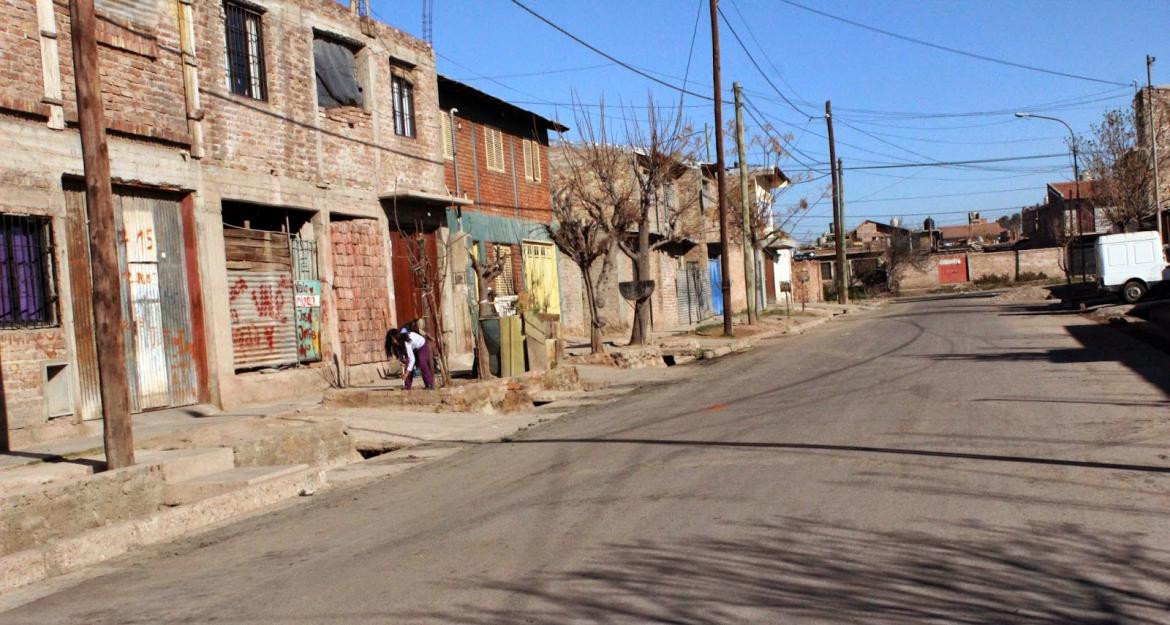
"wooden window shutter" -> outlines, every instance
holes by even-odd
[[[538,141],[531,141],[532,169],[533,174],[532,179],[537,182],[541,181],[541,168],[540,145]]]
[[[487,169],[498,172],[505,172],[502,133],[497,129],[484,127],[485,136],[486,160]]]
[[[530,181],[533,180],[533,175],[531,149],[530,141],[526,139],[522,142],[524,168],[525,179]]]
[[[447,159],[454,159],[454,136],[449,115],[444,112],[440,114],[442,139],[443,147],[443,157]]]

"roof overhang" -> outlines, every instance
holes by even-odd
[[[469,199],[443,194],[412,190],[400,190],[380,195],[379,199],[385,201],[402,202],[407,204],[449,207],[450,206],[465,206],[472,205],[473,201]]]

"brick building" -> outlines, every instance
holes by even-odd
[[[124,279],[123,300],[132,401],[137,411],[202,402],[231,406],[374,377],[385,359],[381,345],[387,326],[399,321],[393,231],[403,215],[441,213],[459,200],[446,193],[433,53],[427,44],[331,0],[97,0],[99,52]],[[86,221],[67,5],[53,0],[0,0],[0,54],[5,80],[0,83],[0,332],[0,379],[3,383],[2,442],[10,447],[101,428]]]
[[[477,279],[470,262],[458,258],[468,252],[490,264],[502,259],[504,268],[489,287],[494,291],[499,310],[506,313],[518,308],[557,318],[561,313],[561,289],[558,268],[558,253],[544,227],[552,222],[548,153],[550,132],[564,132],[569,128],[460,82],[439,75],[438,88],[446,188],[469,204],[448,210],[445,221],[453,243],[450,286],[454,312],[451,345],[453,353],[470,353],[479,297]]]
[[[1156,139],[1158,154],[1158,177],[1164,234],[1170,229],[1170,85],[1156,85],[1151,88],[1143,88],[1136,93],[1133,104],[1138,147],[1144,158],[1150,158],[1149,153],[1152,138]],[[1152,183],[1148,192],[1150,205],[1154,205],[1154,191]],[[1157,131],[1151,132],[1151,116],[1153,120],[1153,126]]]

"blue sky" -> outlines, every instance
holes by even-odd
[[[1083,133],[1109,109],[1132,106],[1133,88],[1068,78],[968,58],[871,32],[774,0],[720,0],[722,10],[777,89],[796,105],[790,107],[753,65],[725,24],[721,24],[724,89],[739,79],[756,109],[779,131],[793,135],[799,159],[819,169],[827,159],[823,101],[833,100],[837,152],[847,168],[843,185],[850,225],[868,217],[885,222],[895,215],[914,225],[931,213],[939,224],[963,222],[967,211],[978,210],[991,219],[1043,199],[1045,182],[1071,178],[1071,160],[1066,156],[965,167],[848,170],[852,166],[936,160],[947,161],[1067,153],[1066,129],[1056,122],[1016,119],[1010,112],[1021,109],[1060,117]],[[1155,55],[1154,83],[1170,83],[1170,3],[1165,0],[1084,1],[1080,0],[796,0],[824,12],[911,37],[1004,60],[1119,83],[1145,82],[1145,54]],[[645,114],[636,110],[651,93],[660,104],[679,105],[679,94],[607,61],[528,14],[509,0],[434,0],[434,42],[441,73],[573,126],[573,96],[590,105],[605,99],[611,118]],[[524,0],[526,5],[609,54],[680,86],[685,74],[688,87],[704,95],[711,92],[710,34],[707,0],[580,1]],[[416,35],[421,32],[421,0],[371,0],[377,17]],[[798,239],[812,238],[827,228],[831,213],[827,199],[814,206],[793,229]],[[681,104],[696,128],[714,119],[710,102],[688,95]],[[781,199],[782,205],[806,196],[816,201],[826,179],[793,186]],[[789,159],[781,167],[797,175],[807,167]]]

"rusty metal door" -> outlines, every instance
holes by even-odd
[[[82,420],[94,420],[102,418],[98,357],[97,353],[93,309],[92,279],[90,265],[90,241],[85,197],[83,188],[67,187],[65,192],[67,220],[67,253],[70,281],[70,297],[72,306],[75,356],[77,361],[80,395],[77,409]]]
[[[176,200],[156,198],[153,203],[159,298],[161,305],[162,334],[168,383],[167,406],[189,405],[198,401],[198,379],[195,367],[194,330],[187,276],[187,262],[195,262],[186,256],[180,203]]]
[[[967,261],[965,254],[938,256],[938,262],[939,280],[940,284],[954,284],[963,283],[968,281]]]
[[[178,196],[136,189],[116,188],[114,197],[119,249],[128,377],[132,410],[136,412],[152,408],[188,405],[197,401],[198,391],[192,329],[193,325],[187,279],[180,202]],[[83,420],[101,418],[100,388],[93,316],[88,223],[83,189],[68,189],[66,195],[68,219],[69,256],[75,339],[81,391],[80,406]]]

